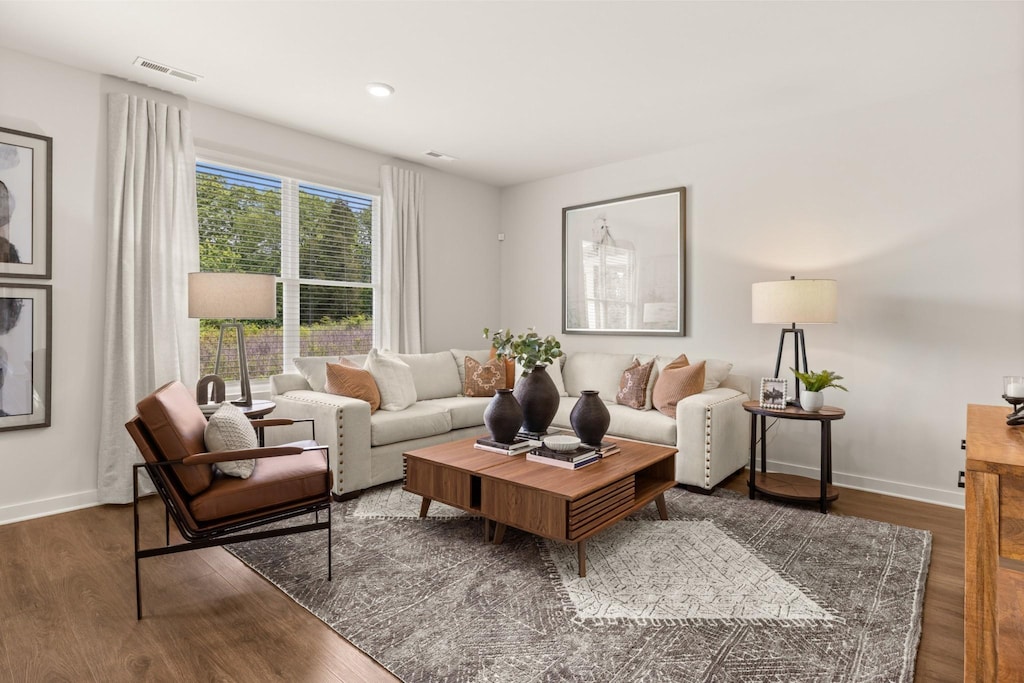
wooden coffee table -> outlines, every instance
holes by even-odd
[[[662,520],[668,519],[663,492],[675,486],[674,448],[617,439],[621,452],[579,470],[570,470],[525,460],[525,455],[507,456],[474,449],[475,438],[405,452],[405,490],[423,497],[419,516],[426,517],[431,501],[436,500],[485,518],[485,537],[489,535],[489,521],[495,521],[494,542],[501,543],[507,525],[551,539],[577,545],[580,577],[586,577],[586,540],[654,500]]]

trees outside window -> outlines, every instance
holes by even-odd
[[[273,274],[277,279],[278,316],[274,320],[245,321],[246,347],[251,378],[257,379],[283,372],[295,356],[365,353],[373,346],[375,335],[375,307],[380,300],[376,265],[378,198],[293,179],[200,161],[196,168],[201,271]],[[200,335],[201,374],[212,373],[221,320],[202,320]],[[219,374],[227,380],[239,378],[234,340],[226,340]]]

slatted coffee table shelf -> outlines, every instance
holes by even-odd
[[[656,502],[661,519],[668,519],[663,493],[675,485],[674,448],[617,439],[622,452],[576,471],[528,461],[524,455],[508,456],[481,451],[473,447],[475,439],[470,439],[419,449],[405,454],[406,468],[405,490],[424,497],[419,515],[425,518],[433,499],[481,516],[496,523],[494,542],[501,543],[507,525],[548,538],[577,545],[580,577],[586,576],[586,540],[652,502]],[[485,535],[489,534],[489,524],[485,524]]]

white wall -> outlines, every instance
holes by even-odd
[[[772,373],[780,328],[750,323],[750,284],[762,280],[815,277],[839,280],[839,324],[806,327],[810,368],[838,370],[851,393],[829,390],[825,400],[848,410],[847,418],[833,426],[835,482],[952,505],[963,504],[955,479],[965,460],[960,448],[967,402],[1000,404],[1002,374],[1024,374],[1024,74],[1014,73],[781,126],[505,189],[502,195],[502,324],[517,330],[536,324],[539,333],[560,333],[561,207],[678,186],[688,187],[687,338],[561,336],[565,349],[656,352],[728,359],[754,380]],[[780,420],[769,443],[769,455],[779,469],[817,476],[817,426]]]
[[[106,253],[106,92],[129,91],[181,105],[179,97],[0,48],[0,80],[4,85],[0,108],[0,126],[53,137],[53,382],[52,427],[0,433],[0,523],[95,504],[100,405]],[[499,194],[497,188],[193,102],[191,108],[197,145],[230,157],[261,160],[356,190],[379,192],[379,165],[394,162],[424,174],[427,204],[425,234],[425,339],[428,350],[480,347],[479,325],[460,311],[498,311],[498,285],[492,283],[499,268],[498,242]],[[466,278],[487,283],[484,287],[465,287]]]

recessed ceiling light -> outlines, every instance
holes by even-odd
[[[394,88],[386,83],[372,82],[366,85],[367,91],[372,95],[378,97],[388,97],[394,93]]]

